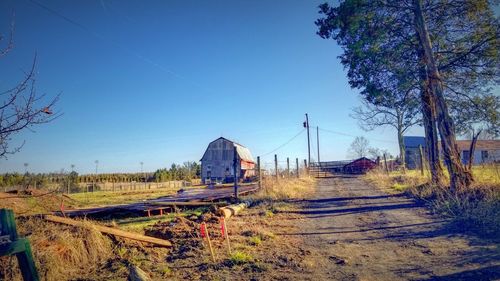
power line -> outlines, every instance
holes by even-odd
[[[275,152],[288,144],[300,135],[305,131],[305,127],[304,129],[300,130],[300,132],[295,135],[284,143],[273,150],[267,153],[260,155],[262,157],[266,156]]]
[[[45,5],[37,1],[33,0],[29,0],[29,2],[53,15],[54,15],[75,26],[97,38],[103,41],[107,41],[116,47],[129,54],[130,54],[143,61],[158,68],[167,73],[175,77],[184,80],[198,87],[202,87],[201,86],[176,73],[160,64],[146,57],[141,54],[121,45],[117,42],[90,29],[84,25],[68,17]]]
[[[336,131],[327,129],[322,129],[324,128],[319,127],[319,130],[325,132],[333,134],[345,136],[352,137],[358,137],[355,135],[349,134]],[[378,142],[393,143],[397,143],[394,141],[378,139],[375,139],[371,138],[369,140]]]

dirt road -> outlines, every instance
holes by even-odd
[[[302,263],[308,266],[306,272],[291,278],[313,280],[500,280],[500,250],[498,244],[454,232],[447,227],[445,221],[429,214],[428,210],[407,197],[400,195],[392,195],[368,184],[356,177],[339,177],[319,180],[318,190],[314,197],[302,203],[299,208],[289,212],[306,216],[298,224],[298,231],[279,233],[281,237],[292,236],[304,240],[300,250],[305,253]]]

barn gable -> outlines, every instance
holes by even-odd
[[[236,172],[239,179],[244,179],[250,176],[254,173],[255,162],[251,154],[249,149],[239,144],[221,137],[211,142],[210,142],[201,160],[201,164],[202,182],[208,181],[222,181],[227,182],[234,181],[234,153],[236,148],[237,158],[237,170]]]
[[[209,144],[201,160],[201,161],[209,159],[215,159],[212,151],[215,149],[221,149],[224,151],[229,150],[233,151],[233,147],[236,147],[238,156],[243,161],[251,163],[256,163],[249,149],[242,145],[227,139],[223,137],[220,137]],[[233,155],[227,155],[227,157],[223,151],[222,159],[226,160],[233,159]],[[212,155],[208,155],[208,153],[212,153]]]

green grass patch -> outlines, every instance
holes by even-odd
[[[254,236],[249,239],[250,244],[254,246],[260,246],[262,244],[262,240],[260,236]]]
[[[234,251],[229,258],[229,262],[233,265],[240,265],[244,264],[251,263],[254,261],[254,258],[250,255],[246,253],[239,251]]]

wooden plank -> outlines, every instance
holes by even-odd
[[[94,228],[99,231],[103,233],[125,238],[142,242],[146,242],[160,246],[169,247],[173,246],[169,241],[148,236],[142,235],[121,230],[95,224],[84,223],[86,222],[55,216],[51,215],[47,215],[43,218],[48,221],[59,223],[90,229]]]
[[[151,202],[153,203],[149,203],[149,204],[157,206],[203,206],[222,205],[227,205],[227,203],[223,202],[219,202],[215,203],[211,202]]]

